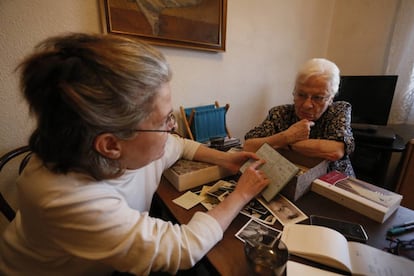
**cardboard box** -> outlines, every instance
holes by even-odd
[[[182,192],[201,185],[218,180],[231,175],[231,173],[225,169],[213,164],[202,162],[180,159],[173,166],[166,170],[165,170],[163,174],[169,181],[178,191]]]
[[[314,158],[308,157],[298,153],[282,149],[277,150],[286,158],[293,163],[297,165],[300,169],[296,176],[293,177],[285,187],[281,190],[281,194],[290,200],[294,202],[301,198],[305,194],[311,190],[311,185],[314,180],[323,175],[327,173],[328,165],[328,161],[320,158]]]
[[[342,205],[366,216],[378,222],[383,223],[400,205],[403,196],[355,178],[349,177],[339,172],[334,171],[320,177],[313,182],[311,190]]]

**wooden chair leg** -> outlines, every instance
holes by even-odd
[[[225,121],[225,130],[227,134],[227,135],[230,139],[232,137]],[[228,103],[227,105],[226,103],[225,108],[226,114],[229,109],[230,105]],[[217,108],[220,107],[218,101],[215,101],[215,105]]]
[[[189,123],[183,107],[181,105],[180,107],[180,112],[183,119],[184,125],[190,139],[193,140],[194,140],[194,137],[191,131]]]

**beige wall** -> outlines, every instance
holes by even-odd
[[[384,74],[385,72],[387,57],[390,44],[390,38],[392,34],[398,0],[337,0],[335,6],[329,39],[328,50],[326,56],[336,62],[344,75],[357,75]]]
[[[260,122],[268,109],[274,105],[290,102],[294,75],[298,66],[308,58],[318,56],[327,57],[338,63],[344,73],[351,74],[381,74],[383,70],[395,7],[397,0],[296,0],[292,1],[276,0],[261,0],[252,2],[248,0],[229,0],[227,22],[227,51],[223,53],[213,53],[183,49],[159,47],[165,54],[173,67],[174,75],[172,86],[175,107],[208,104],[217,100],[221,103],[231,103],[228,120],[233,136],[241,137],[252,126]],[[0,21],[2,28],[0,39],[1,68],[0,73],[0,118],[2,129],[0,136],[0,153],[18,145],[25,143],[33,124],[28,118],[27,109],[19,94],[17,75],[12,71],[23,56],[30,52],[34,44],[51,35],[69,31],[101,32],[100,18],[98,10],[98,0],[37,0],[27,1],[23,0],[7,1],[0,2]]]

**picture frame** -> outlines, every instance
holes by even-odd
[[[226,49],[226,34],[227,0],[186,0],[166,1],[136,0],[101,0],[101,8],[104,32],[112,34],[123,35],[138,38],[153,44],[164,46],[184,48],[215,52],[224,52]]]

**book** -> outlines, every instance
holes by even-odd
[[[318,178],[312,183],[311,190],[340,204],[364,215],[378,222],[383,223],[387,218],[393,214],[400,205],[403,196],[358,179],[346,175],[337,171],[333,171]]]
[[[265,142],[256,152],[258,156],[267,162],[259,168],[264,171],[270,180],[270,184],[266,187],[262,193],[263,198],[267,201],[271,201],[292,178],[299,172],[299,168],[293,163],[284,157],[272,147]],[[241,167],[240,171],[244,172],[246,168],[252,164],[256,160],[249,160]]]
[[[207,183],[212,182],[231,175],[230,171],[216,165],[208,163],[184,159],[180,159],[172,166],[164,171],[163,174],[176,189],[181,192]]]
[[[326,227],[300,224],[289,224],[284,227],[281,238],[288,248],[289,253],[312,261],[345,271],[354,275],[411,275],[414,270],[414,262],[407,258],[395,255],[362,243],[349,241],[340,233],[332,229]]]
[[[336,276],[343,275],[337,273],[325,270],[308,265],[303,264],[295,261],[288,260],[286,274],[289,275],[296,275],[317,276]]]

